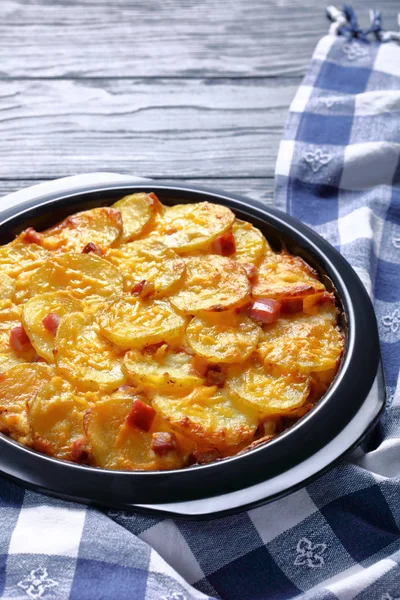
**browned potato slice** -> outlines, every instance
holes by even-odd
[[[126,297],[112,302],[100,313],[98,320],[102,334],[122,349],[141,348],[145,346],[162,342],[170,343],[183,335],[186,321],[171,305],[167,300],[157,300],[150,302],[144,302],[135,297]]]
[[[47,360],[48,362],[53,363],[54,359],[53,351],[55,334],[48,330],[43,323],[43,319],[50,314],[54,314],[60,318],[66,314],[74,312],[78,312],[82,310],[82,302],[73,297],[70,293],[63,291],[51,292],[39,295],[32,298],[23,306],[22,315],[22,322],[25,330],[28,335],[33,346],[39,355]]]
[[[31,281],[29,292],[31,296],[61,290],[70,291],[76,298],[83,299],[93,296],[110,297],[116,294],[122,293],[124,284],[122,275],[118,269],[105,260],[93,254],[66,253],[61,255],[53,256],[36,272]]]
[[[165,207],[165,211],[157,226],[156,234],[161,236],[161,240],[164,244],[180,253],[185,253],[198,250],[204,248],[217,237],[229,229],[232,225],[235,218],[233,213],[226,207],[205,202],[195,204],[177,205],[170,207]]]
[[[160,242],[154,239],[144,239],[125,244],[119,248],[110,249],[106,254],[107,259],[119,268],[125,279],[125,283],[126,291],[131,291],[134,285],[144,280],[153,285],[155,296],[161,296],[173,292],[178,286],[184,272],[185,266],[184,260],[180,257],[172,250]]]
[[[153,398],[153,406],[171,426],[182,434],[202,443],[209,444],[222,450],[251,440],[258,425],[258,417],[256,411],[231,395],[225,390],[214,387],[201,386],[196,388],[189,394],[182,397],[158,394]]]
[[[126,420],[131,410],[133,397],[121,391],[117,391],[107,398],[99,402],[89,410],[85,418],[85,429],[91,449],[91,454],[97,466],[109,469],[134,470],[150,470],[173,469],[182,467],[187,453],[179,437],[177,441],[177,449],[159,457],[152,451],[152,434],[161,431],[171,431],[167,424],[157,415],[154,420],[151,429],[147,432],[128,424]]]
[[[139,386],[144,389],[148,388],[153,391],[156,389],[168,393],[172,390],[180,390],[185,389],[189,390],[204,383],[203,379],[196,375],[192,367],[192,357],[183,351],[180,352],[169,349],[167,345],[163,345],[155,351],[148,349],[142,351],[132,350],[125,355],[124,360],[124,367],[128,374],[128,378],[134,385]]]
[[[289,411],[299,407],[305,402],[308,396],[310,387],[310,381],[309,377],[302,375],[287,375],[276,377],[266,372],[264,367],[254,362],[240,367],[231,367],[228,371],[228,376],[226,382],[227,388],[233,396],[237,397],[265,415],[278,414],[284,414]]]
[[[186,331],[188,344],[194,352],[213,362],[240,363],[245,361],[255,349],[258,343],[262,330],[253,320],[243,315],[230,311],[222,313],[203,313],[193,318],[189,324]]]
[[[50,253],[37,244],[33,243],[25,243],[19,238],[10,243],[0,247],[0,270],[3,276],[7,276],[14,280],[14,301],[18,304],[26,300],[28,296],[28,290],[31,278],[39,268],[44,264]]]
[[[37,394],[30,398],[28,402],[33,444],[34,448],[61,459],[76,460],[81,456],[85,446],[83,420],[86,412],[96,399],[94,393],[89,392],[83,393],[74,387],[60,376],[55,376],[38,390]]]
[[[206,257],[191,257],[185,259],[186,269],[181,290],[175,295],[170,298],[171,302],[178,310],[190,314],[195,314],[201,311],[219,311],[242,305],[249,299],[250,285],[244,269],[235,260],[216,255],[211,255]]]
[[[143,231],[153,220],[158,210],[161,206],[154,196],[146,193],[136,193],[125,197],[113,204],[113,207],[121,212],[123,224],[123,232],[121,238],[117,241],[121,243],[129,242],[139,236]]]
[[[94,390],[113,391],[124,382],[124,376],[121,369],[122,356],[114,346],[100,334],[99,328],[91,313],[73,313],[66,315],[62,318],[54,341],[56,365],[80,390]]]
[[[240,263],[258,265],[265,254],[272,254],[272,251],[269,245],[261,231],[254,227],[252,224],[236,219],[232,227],[232,232],[235,240],[236,252],[232,257]]]
[[[51,250],[62,250],[65,252],[75,252],[80,253],[88,243],[93,243],[103,251],[109,247],[114,241],[118,239],[122,232],[122,219],[120,211],[114,208],[104,207],[100,207],[74,214],[55,226],[43,232],[42,244],[44,248]]]
[[[33,347],[28,348],[20,352],[16,352],[10,345],[10,335],[12,327],[21,326],[21,315],[22,311],[21,307],[14,304],[9,300],[0,300],[0,374],[8,369],[20,363],[29,362],[33,361],[36,357],[36,353]]]
[[[267,254],[265,258],[259,267],[257,280],[253,288],[253,297],[266,297],[271,299],[282,300],[300,297],[325,291],[324,285],[318,280],[317,275],[300,257],[282,253],[273,255]]]
[[[31,445],[31,441],[30,426],[27,411],[27,402],[51,377],[53,373],[53,369],[43,364],[37,363],[35,364],[20,364],[12,367],[7,372],[3,374],[0,380],[0,430],[6,433],[16,440],[23,444]]]
[[[335,368],[339,362],[343,347],[343,337],[335,325],[336,313],[333,305],[322,305],[320,312],[314,315],[298,314],[285,318],[280,318],[274,323],[264,326],[264,332],[258,348],[258,352],[267,367],[273,367],[285,374],[296,370],[306,374],[312,371],[324,371]]]

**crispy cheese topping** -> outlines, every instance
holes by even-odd
[[[328,389],[340,364],[344,343],[333,296],[305,260],[286,251],[275,253],[261,231],[250,223],[237,219],[229,208],[207,202],[164,206],[153,192],[127,195],[110,207],[101,207],[73,214],[41,233],[30,226],[12,242],[0,247],[0,432],[49,456],[106,469],[131,470],[156,470],[177,469],[219,460],[265,443],[306,414]]]

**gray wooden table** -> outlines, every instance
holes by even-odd
[[[151,177],[198,182],[272,201],[275,158],[288,108],[308,64],[315,44],[328,28],[324,13],[326,1],[315,0],[0,0],[0,196],[36,182],[84,172],[105,170]],[[353,3],[366,26],[367,9],[377,5],[384,12],[384,25],[395,28],[395,16],[399,9],[399,0],[358,1]]]

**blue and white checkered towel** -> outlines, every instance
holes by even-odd
[[[277,163],[277,200],[280,207],[312,226],[338,248],[353,265],[373,298],[378,316],[389,401],[381,428],[381,436],[374,448],[340,464],[314,483],[279,501],[232,517],[206,522],[179,522],[112,511],[102,511],[52,499],[0,480],[0,596],[5,599],[138,600],[188,600],[203,598],[231,600],[267,600],[298,598],[317,600],[394,600],[400,598],[400,387],[398,378],[400,349],[400,47],[393,42],[368,42],[352,27],[343,26],[338,20],[335,29],[346,36],[327,35],[319,42],[308,73],[293,102]]]

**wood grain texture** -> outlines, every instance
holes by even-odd
[[[111,171],[157,178],[273,177],[277,151],[287,113],[287,108],[297,88],[297,81],[281,78],[277,81],[197,80],[69,80],[0,82],[0,179],[52,178],[91,171]]]
[[[274,182],[272,178],[245,178],[241,179],[237,178],[221,178],[219,179],[207,178],[198,180],[195,179],[177,180],[176,184],[183,183],[190,185],[212,188],[223,192],[244,195],[256,200],[259,200],[270,206],[273,206],[273,198]],[[0,206],[1,204],[1,198],[5,195],[42,182],[47,180],[0,180]],[[151,188],[151,184],[149,184],[149,189]]]
[[[324,13],[327,2],[319,0],[214,0],[151,0],[144,2],[127,0],[0,0],[0,74],[9,77],[171,77],[270,76],[303,74],[317,40],[328,31],[328,24]],[[395,27],[395,16],[399,8],[398,0],[356,0],[353,4],[360,14],[360,19],[366,25],[368,8],[373,8],[378,4],[384,15],[386,27]]]

